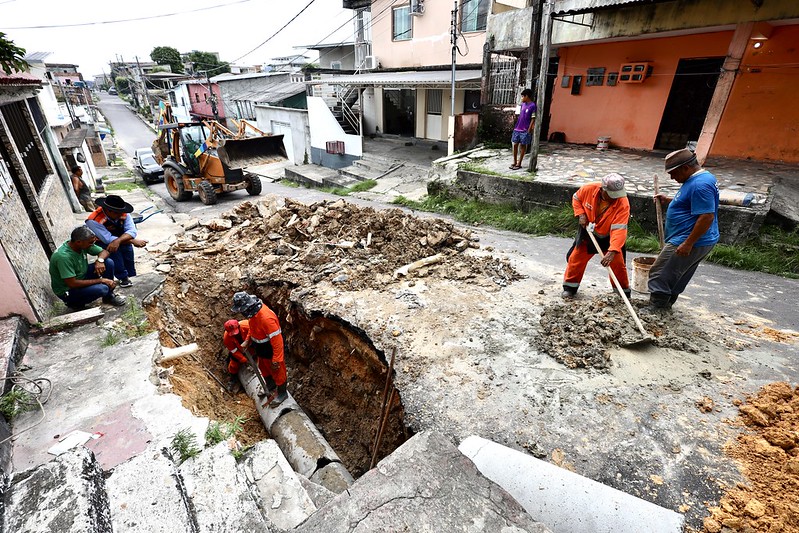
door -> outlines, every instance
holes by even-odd
[[[283,142],[288,158],[291,162],[296,164],[294,154],[292,134],[291,125],[288,123],[276,121],[271,121],[271,129],[273,134],[277,135],[284,134]]]
[[[674,150],[685,148],[687,143],[699,139],[705,119],[720,73],[724,58],[720,57],[680,59],[661,122],[655,145],[655,149]]]
[[[441,136],[442,130],[442,110],[443,90],[437,89],[428,89],[426,92],[426,139],[442,140]]]
[[[405,136],[414,136],[415,132],[415,113],[416,97],[414,89],[397,89],[385,88],[383,92],[384,133]]]

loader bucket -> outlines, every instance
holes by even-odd
[[[218,155],[223,164],[232,169],[236,169],[271,163],[287,159],[287,153],[283,144],[283,135],[275,135],[273,136],[263,136],[240,139],[227,139],[220,142],[218,148]]]

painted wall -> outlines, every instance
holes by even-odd
[[[208,90],[206,85],[197,83],[198,84],[187,84],[188,93],[191,100],[191,111],[205,117],[213,117],[213,112],[210,101],[206,101],[211,94]],[[218,84],[212,83],[211,86],[212,91],[217,97],[217,104],[218,112],[220,117],[226,117],[225,108],[222,97],[222,92]],[[199,96],[199,102],[197,101]]]
[[[598,136],[611,136],[613,145],[649,150],[653,148],[665,106],[679,59],[718,56],[726,56],[732,32],[724,31],[700,35],[618,42],[559,48],[560,64],[552,102],[550,131],[561,131],[565,133],[567,141],[573,143],[596,143]],[[646,60],[653,62],[653,75],[641,84],[619,84],[615,86],[585,86],[587,67],[606,67],[606,72],[615,72],[622,63]],[[569,88],[560,88],[563,75],[583,75],[583,85],[581,95],[571,95]]]
[[[450,26],[452,3],[440,0],[428,0],[425,4],[425,11],[422,16],[412,17],[413,29],[413,39],[401,41],[392,41],[392,8],[407,5],[407,2],[398,2],[392,6],[392,0],[375,0],[372,4],[372,49],[382,68],[412,67],[442,65],[449,65],[451,61]],[[459,64],[475,64],[482,63],[482,48],[485,41],[485,31],[464,33],[459,45],[466,56],[458,56],[457,60]]]
[[[310,127],[311,157],[313,163],[334,168],[342,168],[349,165],[355,159],[363,157],[362,138],[358,135],[350,135],[345,133],[322,98],[318,97],[308,97],[308,118]],[[345,145],[345,156],[326,154],[325,150],[327,141],[343,141]]]
[[[741,63],[741,72],[737,78],[718,128],[715,140],[711,147],[710,155],[741,157],[799,162],[799,107],[796,103],[796,87],[799,59],[799,25],[774,27],[770,37],[760,49],[754,49],[751,41]]]
[[[718,26],[732,26],[741,22],[779,20],[791,19],[799,17],[799,3],[795,0],[770,0],[763,2],[759,7],[750,1],[710,0],[680,0],[678,1],[636,6],[600,11],[594,14],[592,28],[556,21],[553,27],[553,43],[571,43],[619,37],[626,37],[670,31],[688,30]],[[577,0],[568,3],[574,4]]]
[[[30,304],[3,247],[2,243],[0,243],[0,284],[3,288],[3,298],[0,298],[0,318],[4,318],[12,315],[20,315],[24,317],[31,323],[37,322],[36,317]]]
[[[256,126],[264,132],[279,133],[273,128],[274,122],[286,123],[290,125],[291,131],[291,143],[292,153],[288,154],[291,161],[295,164],[303,164],[306,156],[310,158],[311,139],[308,110],[257,105],[256,110]],[[286,146],[288,152],[289,148]]]

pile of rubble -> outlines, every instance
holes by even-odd
[[[492,257],[480,257],[463,252],[471,248],[479,248],[477,236],[440,219],[420,219],[397,209],[379,211],[369,207],[362,208],[343,200],[325,201],[307,205],[289,199],[267,198],[257,203],[245,202],[220,218],[211,220],[184,235],[161,260],[168,263],[180,263],[197,255],[216,256],[218,268],[228,263],[230,275],[254,274],[301,285],[328,280],[346,290],[379,289],[403,277],[435,276],[440,278],[464,280],[482,277],[502,286],[521,277],[508,263]]]
[[[541,315],[540,324],[543,334],[536,336],[537,347],[569,368],[592,368],[604,370],[610,366],[609,350],[641,337],[621,299],[615,293],[589,299],[555,303],[545,307]],[[700,344],[708,340],[707,334],[671,315],[665,321],[663,315],[638,312],[645,329],[655,338],[654,344],[659,347],[695,353],[701,350]],[[644,304],[631,302],[639,307]]]

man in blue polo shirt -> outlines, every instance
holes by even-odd
[[[649,273],[650,310],[668,310],[676,301],[691,279],[699,264],[711,251],[719,239],[718,217],[719,193],[716,179],[711,173],[701,168],[694,153],[686,148],[668,154],[665,159],[665,171],[682,186],[668,205],[666,216],[666,229],[665,244]],[[669,202],[669,198],[659,195],[654,201]]]

